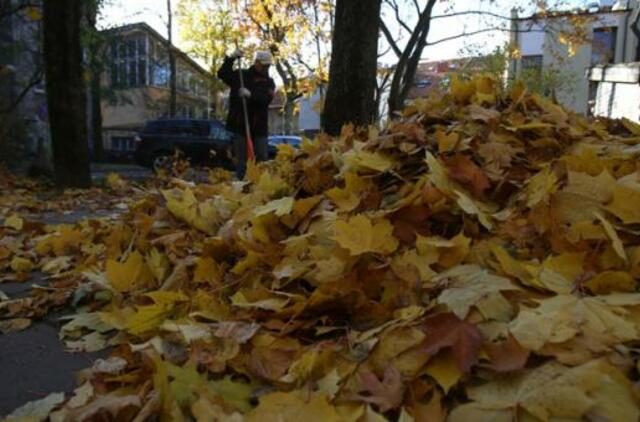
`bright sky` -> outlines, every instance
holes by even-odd
[[[167,7],[166,0],[108,0],[109,4],[105,8],[103,12],[102,26],[107,27],[142,21],[147,23],[162,34],[166,34],[166,25]],[[504,45],[508,36],[503,32],[498,31],[474,36],[461,38],[426,48],[423,54],[423,59],[440,60],[470,55],[464,51],[489,52],[498,46]],[[433,20],[428,41],[432,42],[464,32],[471,32],[485,27],[489,24],[496,25],[500,20],[493,20],[488,23],[484,17],[466,15],[464,16]],[[453,12],[468,10],[481,10],[494,12],[509,17],[511,7],[531,4],[531,0],[465,0],[463,1],[444,1],[439,3],[434,12],[434,16],[452,12],[447,10],[447,4],[460,5],[453,8]],[[416,16],[415,8],[407,8],[402,12],[408,24],[415,22]],[[582,6],[590,1],[584,0],[566,0],[567,7]],[[179,29],[176,23],[174,30],[174,38],[179,47]],[[385,22],[394,22],[394,31],[398,31],[393,15],[389,15]],[[388,53],[384,60],[390,62],[394,60],[393,55]],[[179,0],[173,0],[175,9]]]

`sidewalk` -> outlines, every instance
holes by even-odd
[[[75,372],[91,366],[96,359],[104,358],[109,354],[109,349],[94,353],[71,353],[66,351],[64,345],[59,339],[58,335],[60,327],[64,322],[59,321],[60,317],[75,311],[71,309],[61,309],[47,315],[39,320],[35,319],[30,327],[24,330],[0,335],[0,372],[2,379],[0,386],[0,418],[28,402],[42,398],[51,393],[60,392],[70,392],[76,387]],[[41,273],[33,273],[27,281],[0,283],[0,290],[12,300],[28,297],[33,285],[48,286],[49,280]],[[92,213],[85,211],[68,214],[47,215],[44,221],[49,224],[66,223],[70,224],[85,218],[101,216],[102,212]]]
[[[107,177],[108,174],[112,173],[116,173],[123,177],[123,178],[135,180],[143,180],[150,177],[153,173],[150,169],[140,166],[132,164],[102,163],[92,163],[91,168],[92,180],[101,180]]]

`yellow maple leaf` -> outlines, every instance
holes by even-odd
[[[126,330],[132,334],[139,335],[159,327],[172,313],[178,303],[188,300],[188,297],[181,293],[165,291],[155,291],[145,295],[153,300],[155,304],[144,306],[138,306],[134,314],[128,314],[124,322]]]
[[[613,225],[600,214],[596,213],[595,215],[602,225],[608,237],[612,241],[612,246],[619,257],[626,261],[627,259],[626,253],[622,242],[618,235],[616,230]]]
[[[568,184],[562,191],[576,194],[587,197],[602,204],[609,202],[613,195],[616,181],[606,169],[601,174],[595,177],[589,175],[589,174],[571,171],[568,172]]]
[[[509,330],[523,347],[533,351],[541,351],[548,344],[563,344],[582,337],[589,338],[588,348],[596,352],[619,342],[624,342],[639,339],[639,332],[632,315],[624,312],[625,307],[639,303],[634,301],[640,300],[640,294],[619,293],[614,295],[579,298],[568,294],[559,295],[546,299],[538,300],[540,306],[533,309],[526,308],[521,310],[517,317],[510,323]]]
[[[438,264],[446,269],[453,267],[463,262],[469,253],[471,243],[471,239],[466,237],[462,232],[451,239],[445,239],[437,237],[429,237],[417,236],[416,247],[420,252],[421,255],[428,255],[430,250],[434,249],[437,250]]]
[[[436,139],[438,143],[438,150],[441,154],[446,152],[455,151],[460,141],[460,135],[456,132],[452,132],[448,134],[443,130],[439,129],[435,134]]]
[[[631,292],[636,291],[637,283],[629,273],[621,271],[607,271],[600,273],[585,283],[586,285],[594,294],[608,294],[614,292]]]
[[[340,246],[350,251],[351,255],[360,255],[368,252],[377,253],[385,255],[389,254],[396,250],[399,244],[398,240],[393,235],[393,227],[388,220],[382,219],[374,223],[364,215],[360,214],[350,218],[346,221],[342,220],[335,221],[335,234],[334,238]]]
[[[395,256],[391,264],[393,270],[396,275],[404,280],[414,283],[418,281],[426,282],[433,278],[437,273],[430,266],[438,262],[438,252],[434,249],[431,254],[420,254],[415,250],[407,250],[400,255]]]
[[[289,299],[278,297],[274,297],[264,296],[261,298],[251,301],[245,296],[246,291],[237,291],[231,298],[231,302],[234,306],[244,308],[255,308],[274,311],[280,311],[289,303]]]
[[[424,332],[414,327],[402,327],[394,328],[392,327],[379,336],[379,340],[375,348],[369,357],[368,363],[376,371],[384,371],[393,360],[394,367],[396,364],[395,359],[400,357],[410,350],[417,347],[426,337]],[[420,369],[421,368],[409,368],[409,362],[404,361],[404,371]],[[414,364],[420,365],[423,361],[419,359],[414,359]],[[426,354],[422,351],[422,355]]]
[[[250,422],[277,421],[282,422],[300,422],[301,418],[308,422],[342,422],[343,419],[339,416],[335,408],[328,401],[326,396],[322,396],[316,395],[306,399],[304,393],[298,391],[286,392],[276,392],[261,396],[259,401],[259,405],[251,412],[245,415],[245,421]]]
[[[540,286],[557,293],[567,294],[572,292],[575,286],[575,283],[579,276],[584,273],[583,263],[586,253],[565,253],[557,256],[548,257],[539,268],[536,279],[532,284]]]
[[[344,176],[345,184],[345,188],[333,188],[326,191],[325,195],[331,199],[339,208],[343,212],[348,212],[354,210],[361,202],[360,193],[370,188],[371,187],[371,183],[365,179],[358,176],[356,172],[349,171]]]
[[[445,352],[447,353],[441,353],[430,359],[425,369],[425,372],[434,379],[442,388],[446,395],[450,389],[459,382],[462,377],[463,373],[458,367],[451,353]]]
[[[385,172],[391,170],[396,164],[395,160],[388,156],[375,152],[371,152],[354,149],[344,154],[344,160],[348,167],[348,168],[357,170],[362,169],[373,170],[379,172]]]
[[[491,300],[493,296],[501,296],[500,291],[519,290],[519,288],[512,284],[509,279],[491,274],[486,270],[476,265],[460,265],[438,275],[433,281],[446,281],[447,285],[446,289],[439,295],[437,301],[442,304],[446,305],[449,309],[461,319],[466,318],[470,308],[475,305],[478,305],[487,300]]]
[[[601,174],[607,167],[607,161],[598,155],[598,151],[594,148],[588,147],[584,147],[579,152],[579,154],[562,156],[562,160],[566,163],[569,170],[588,174],[595,177]]]
[[[477,87],[474,81],[465,81],[460,78],[457,74],[454,74],[451,79],[451,94],[456,102],[467,105],[476,92]]]
[[[292,212],[295,201],[294,197],[285,197],[280,199],[274,200],[262,206],[258,207],[254,210],[254,215],[257,216],[268,215],[266,214],[273,213],[279,217],[289,214]]]
[[[146,263],[153,274],[156,280],[160,283],[164,281],[168,275],[170,268],[170,264],[169,260],[165,254],[161,252],[156,248],[153,248],[149,253],[146,259]]]
[[[33,270],[35,266],[32,261],[26,258],[22,257],[15,256],[11,261],[10,266],[12,270],[18,273],[27,273]]]
[[[496,83],[495,79],[490,76],[481,76],[474,79],[476,86],[475,101],[481,104],[488,104],[490,105],[495,104],[497,98],[496,93]]]
[[[476,215],[479,221],[487,230],[491,230],[493,227],[492,219],[490,215],[492,208],[486,204],[472,198],[467,194],[461,191],[455,191],[455,193],[458,197],[457,202],[458,206],[466,213],[472,215]]]
[[[329,368],[333,362],[334,353],[328,349],[317,349],[313,348],[308,350],[300,356],[300,358],[293,362],[285,375],[281,377],[279,381],[290,383],[295,383],[299,386],[311,378],[316,378],[322,375],[328,367]]]
[[[8,227],[18,231],[22,230],[25,221],[16,214],[15,214],[6,218],[3,223],[4,227]]]
[[[613,190],[613,201],[605,208],[610,212],[621,220],[625,224],[635,224],[640,223],[640,191],[623,186],[616,186]]]
[[[448,420],[459,422],[471,420],[511,420],[519,416],[522,408],[538,420],[581,420],[587,416],[601,418],[608,420],[637,420],[640,415],[636,397],[631,384],[619,370],[604,360],[596,360],[574,368],[568,368],[555,362],[551,362],[516,377],[510,377],[491,381],[483,385],[468,388],[467,393],[472,402],[454,409]],[[497,411],[505,411],[501,418],[495,419]],[[494,417],[486,418],[493,413]]]
[[[196,266],[194,272],[194,282],[205,282],[216,283],[221,282],[224,275],[223,271],[219,264],[213,259],[209,257],[201,257],[196,259]]]
[[[105,183],[110,189],[116,190],[121,189],[127,187],[127,183],[119,174],[115,173],[109,173],[107,176]]]
[[[80,247],[84,240],[83,235],[81,230],[77,229],[70,225],[62,225],[57,227],[57,230],[53,233],[41,239],[36,245],[35,251],[41,255],[45,255],[52,252],[57,256],[66,255]]]
[[[210,235],[215,234],[218,228],[225,218],[230,217],[231,213],[237,208],[237,204],[232,201],[219,197],[203,201],[199,201],[191,189],[188,188],[184,190],[176,189],[161,191],[167,202],[167,208],[173,215],[199,230]]]
[[[45,263],[41,268],[44,273],[53,274],[58,274],[69,268],[71,265],[72,257],[68,256],[62,256],[53,259]]]
[[[541,171],[529,179],[526,190],[527,196],[527,206],[531,208],[542,202],[547,203],[551,194],[557,191],[558,187],[558,178],[548,165]]]
[[[152,286],[154,283],[154,275],[146,263],[143,256],[137,251],[133,251],[124,262],[120,262],[113,260],[107,261],[106,268],[107,277],[112,287],[119,292],[129,292],[144,287]]]

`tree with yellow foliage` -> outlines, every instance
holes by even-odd
[[[257,50],[270,50],[275,60],[275,69],[283,84],[285,99],[283,110],[285,118],[285,132],[291,133],[295,106],[294,101],[302,95],[314,93],[320,83],[326,81],[328,65],[328,53],[332,22],[333,6],[330,0],[288,0],[284,1],[264,0],[180,0],[178,7],[178,18],[182,28],[181,36],[188,50],[205,61],[214,71],[220,66],[225,54],[239,47],[248,58]]]

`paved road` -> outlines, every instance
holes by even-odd
[[[91,366],[96,359],[105,357],[107,353],[103,352],[88,354],[73,354],[65,352],[63,344],[58,340],[59,323],[58,318],[63,314],[50,314],[45,319],[35,323],[29,328],[23,331],[0,336],[0,415],[6,415],[27,402],[42,398],[51,393],[58,392],[71,392],[76,386],[74,375],[77,371]]]
[[[93,180],[101,180],[106,178],[109,173],[116,173],[125,178],[140,181],[152,176],[152,171],[144,167],[130,164],[123,164],[95,163],[91,165],[91,174]]]
[[[58,392],[71,392],[76,386],[74,375],[77,371],[91,366],[93,361],[106,356],[108,352],[74,354],[66,352],[63,343],[58,340],[58,332],[61,325],[59,318],[74,311],[69,309],[48,315],[40,321],[34,321],[28,329],[4,335],[0,334],[0,416],[9,414],[16,408],[30,401],[40,399],[51,393]],[[109,210],[94,211],[90,214],[85,210],[80,210],[70,213],[48,213],[31,216],[49,224],[72,223],[87,217],[103,217],[114,212]],[[0,290],[12,299],[28,296],[33,284],[47,285],[47,281],[42,274],[34,273],[29,280],[22,283],[0,283]],[[137,168],[120,168],[115,171],[127,178],[148,177],[148,170]],[[115,169],[102,167],[99,171],[92,172],[94,177],[104,177]]]

